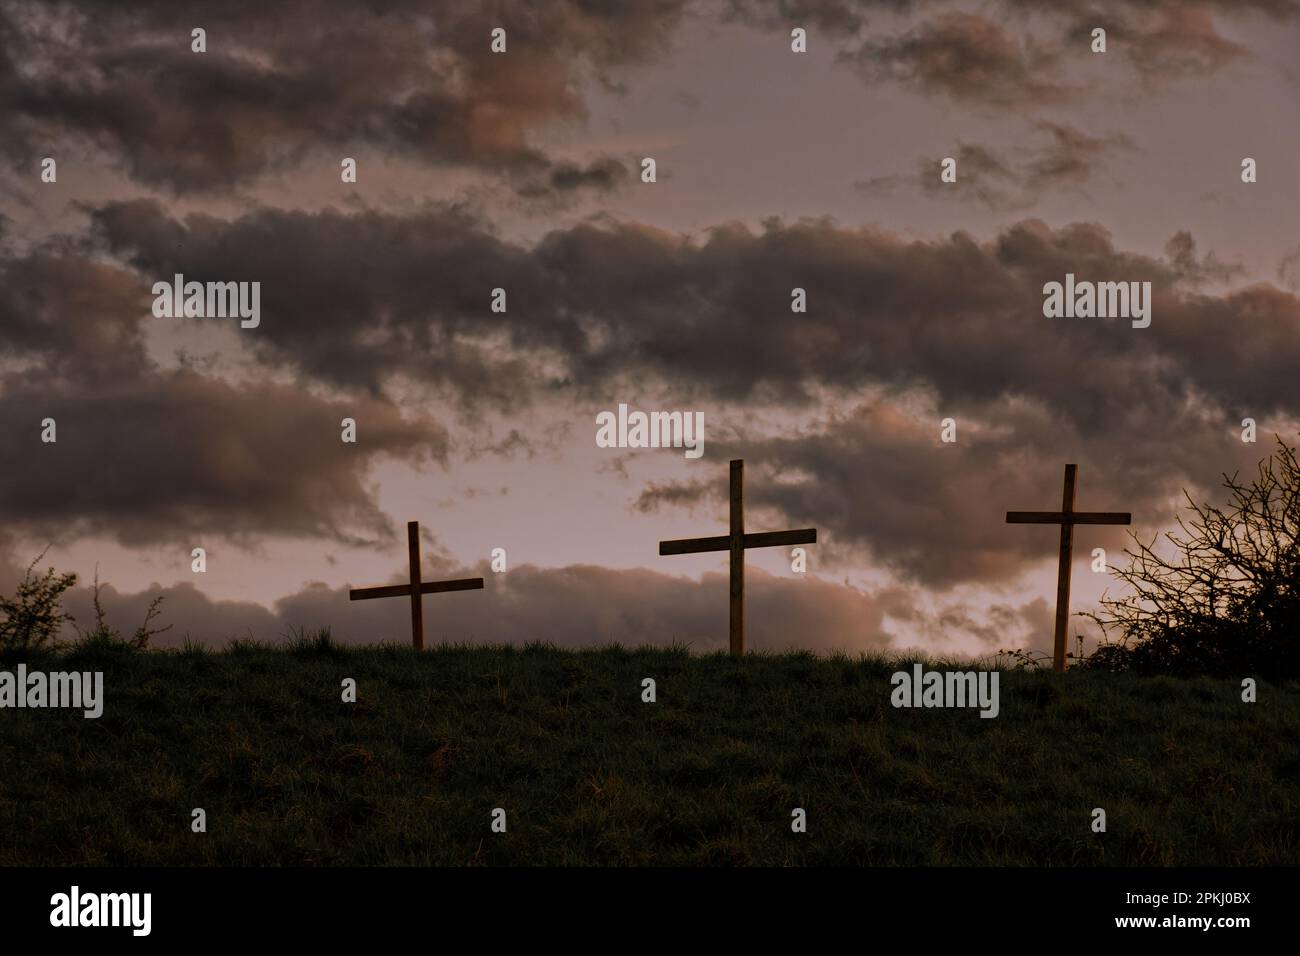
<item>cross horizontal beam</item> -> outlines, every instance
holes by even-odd
[[[793,530],[743,534],[742,541],[745,549],[806,544],[815,544],[817,540],[817,529],[797,529]],[[669,540],[659,542],[659,555],[676,555],[730,550],[731,539],[729,535]]]
[[[1107,512],[1066,512],[1008,511],[1006,517],[1006,523],[1048,524],[1124,525],[1131,524],[1131,513]]]
[[[419,594],[440,593],[484,588],[484,578],[472,578],[420,583]],[[412,594],[410,584],[402,584],[349,590],[349,600],[361,600],[405,596]]]

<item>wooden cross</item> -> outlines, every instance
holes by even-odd
[[[349,590],[350,601],[405,596],[410,596],[413,645],[418,651],[424,648],[421,595],[426,594],[475,589],[482,589],[485,585],[482,577],[431,582],[422,582],[420,566],[419,527],[417,520],[407,523],[410,578],[410,584],[382,586]]]
[[[1060,540],[1053,668],[1059,673],[1065,670],[1073,528],[1077,524],[1102,525],[1127,525],[1131,523],[1131,513],[1107,512],[1074,512],[1077,464],[1066,464],[1061,512],[1007,512],[1006,523],[1060,524]]]
[[[804,529],[757,533],[744,533],[743,481],[743,460],[731,460],[730,465],[730,531],[729,535],[660,541],[659,555],[673,555],[721,551],[728,551],[730,555],[730,604],[729,627],[730,653],[738,656],[744,654],[744,550],[751,548],[774,546],[785,546],[816,543],[817,529]]]

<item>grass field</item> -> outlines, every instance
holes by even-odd
[[[237,646],[222,652],[74,651],[28,664],[34,670],[104,670],[107,701],[101,719],[83,719],[79,711],[0,709],[0,865],[382,864],[813,865],[839,864],[1156,865],[1286,864],[1300,859],[1300,687],[1260,685],[1258,704],[1242,704],[1238,682],[1012,671],[1001,676],[1001,713],[982,720],[976,710],[893,709],[888,678],[900,662],[795,656],[692,656],[681,650],[562,651],[551,648],[342,648],[303,641],[293,648]],[[357,679],[358,703],[341,702],[341,680]],[[794,807],[807,810],[807,833],[790,832]],[[1106,809],[1107,833],[1090,831],[1093,807]],[[207,811],[207,833],[190,832],[194,807]],[[640,700],[644,677],[656,679],[658,703]],[[507,810],[507,833],[489,829],[495,807]]]

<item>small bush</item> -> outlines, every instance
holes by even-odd
[[[1148,543],[1131,533],[1134,546],[1126,551],[1131,566],[1113,572],[1131,591],[1119,599],[1102,599],[1100,612],[1086,612],[1111,638],[1083,663],[1094,668],[1147,674],[1233,676],[1252,673],[1274,680],[1300,678],[1300,511],[1300,464],[1295,449],[1278,437],[1276,452],[1258,464],[1256,476],[1249,481],[1225,474],[1223,484],[1230,496],[1225,506],[1196,502],[1185,492],[1188,510],[1177,518],[1178,530],[1163,534],[1166,546],[1158,548],[1159,537]]]
[[[73,621],[72,617],[61,610],[62,595],[76,584],[77,576],[72,573],[60,574],[51,567],[42,575],[36,576],[35,568],[47,552],[43,551],[29,566],[13,598],[0,595],[0,654],[23,656],[44,649],[53,649],[57,644],[57,638],[64,621]]]
[[[114,627],[108,624],[100,601],[100,586],[97,569],[93,587],[93,605],[96,622],[89,632],[82,632],[73,621],[73,627],[78,631],[83,645],[93,645],[134,650],[146,649],[152,636],[169,630],[172,625],[157,629],[150,628],[151,621],[160,613],[158,609],[163,600],[161,595],[155,598],[148,607],[144,621],[130,637],[125,637]]]

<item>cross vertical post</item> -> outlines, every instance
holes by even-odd
[[[1065,464],[1062,504],[1062,513],[1065,518],[1060,525],[1060,547],[1058,569],[1057,605],[1055,622],[1053,668],[1059,672],[1065,670],[1071,578],[1073,523],[1070,519],[1074,512],[1077,471],[1077,464]]]
[[[730,534],[729,539],[730,563],[729,640],[730,653],[736,656],[743,655],[744,651],[744,486],[743,460],[731,460],[730,465],[729,499]]]
[[[424,646],[422,618],[422,608],[419,527],[417,521],[409,521],[407,525],[408,533],[408,543],[411,614],[413,641],[414,648],[421,651]]]

